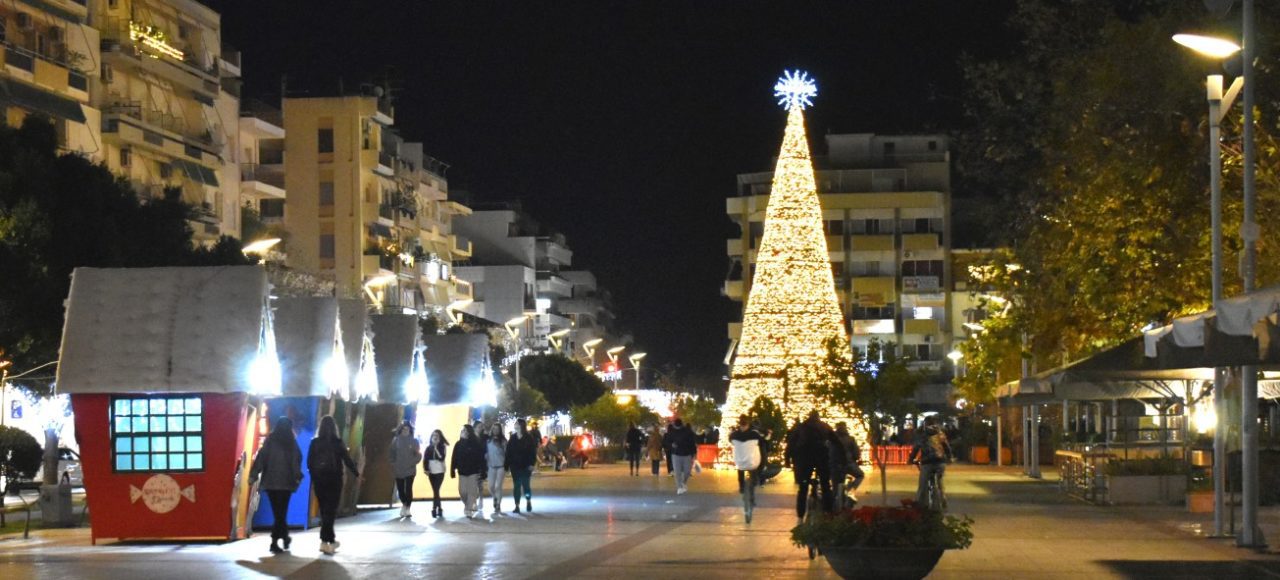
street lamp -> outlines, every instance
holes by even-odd
[[[1223,265],[1221,179],[1220,124],[1244,85],[1244,76],[1236,77],[1224,95],[1222,75],[1208,75],[1205,86],[1208,104],[1209,138],[1209,156],[1211,199],[1212,302],[1216,306],[1223,297]],[[1226,434],[1220,423],[1215,429],[1213,478],[1214,482],[1214,535],[1222,535],[1224,526],[1225,474]],[[1173,37],[1174,41],[1199,53],[1217,59],[1229,58],[1240,50],[1240,46],[1228,40],[1191,34],[1178,34]],[[1219,367],[1214,370],[1213,392],[1216,415],[1220,418],[1226,418],[1225,402],[1226,368]],[[1246,140],[1244,147],[1251,150],[1250,140]]]
[[[594,371],[594,359],[596,347],[602,343],[604,339],[602,338],[597,338],[584,342],[582,346],[588,358],[589,364],[588,370]]]
[[[446,313],[454,325],[462,324],[461,310],[473,303],[473,299],[468,298],[455,301],[449,304],[446,308]]]
[[[562,351],[562,342],[560,339],[569,334],[572,330],[565,328],[548,334],[548,338],[554,348],[558,351]]]
[[[518,392],[521,379],[520,374],[520,363],[523,355],[523,351],[520,339],[520,326],[524,324],[529,317],[526,313],[511,319],[504,324],[504,326],[515,343],[516,341],[516,358],[515,367],[516,371],[515,382],[515,387]]]
[[[374,294],[373,289],[380,288],[394,281],[397,277],[393,274],[384,274],[372,278],[364,283],[362,287],[365,292],[379,309],[383,306],[380,298]]]
[[[281,238],[268,238],[252,242],[242,248],[242,253],[247,256],[254,254],[259,255],[259,263],[264,262],[266,252],[282,241]]]
[[[636,373],[636,388],[638,391],[641,387],[640,382],[640,376],[641,360],[648,354],[644,352],[638,352],[633,354],[628,358],[632,364],[632,366]]]

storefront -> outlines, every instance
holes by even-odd
[[[71,394],[87,499],[92,518],[91,538],[139,539],[234,540],[249,534],[249,466],[257,446],[256,428],[262,397],[280,394],[280,367],[276,356],[267,278],[263,270],[253,266],[230,267],[126,269],[76,268],[68,298],[57,382],[58,392]]]
[[[359,496],[359,505],[391,505],[394,499],[394,481],[389,460],[389,451],[394,429],[405,419],[412,419],[412,410],[420,401],[425,403],[429,396],[422,360],[423,350],[417,316],[395,314],[371,315],[372,322],[374,359],[376,363],[378,391],[377,402],[365,406],[363,441],[364,462],[363,479]]]
[[[429,402],[416,408],[415,429],[425,446],[433,430],[440,429],[450,443],[446,466],[451,459],[451,454],[463,425],[474,421],[481,406],[496,405],[497,387],[488,363],[489,349],[487,334],[451,334],[426,336],[422,339],[426,345],[425,369],[430,391]],[[424,476],[415,480],[414,493],[415,497],[432,497],[429,482]],[[457,479],[447,479],[441,490],[442,497],[458,498]]]

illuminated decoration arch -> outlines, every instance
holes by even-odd
[[[791,70],[774,86],[780,104],[790,111],[767,206],[762,237],[756,257],[754,275],[746,301],[741,337],[732,366],[730,385],[721,426],[721,449],[728,448],[728,437],[741,414],[745,414],[759,396],[769,397],[781,407],[789,425],[816,408],[827,420],[844,420],[827,412],[808,390],[826,361],[826,341],[834,337],[840,342],[842,352],[849,353],[848,340],[834,283],[823,225],[823,218],[805,128],[803,110],[817,93],[816,85],[806,73]]]

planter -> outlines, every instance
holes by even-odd
[[[972,464],[979,464],[984,465],[990,463],[990,449],[985,446],[978,446],[970,449],[969,459]]]
[[[1215,510],[1213,504],[1214,492],[1211,490],[1199,490],[1197,491],[1190,491],[1186,493],[1186,501],[1187,511],[1191,513],[1211,513]]]
[[[1186,475],[1145,475],[1143,476],[1105,476],[1109,504],[1172,504],[1183,500],[1186,492]]]
[[[1013,457],[1012,450],[1006,446],[1002,447],[1000,456],[1001,462],[1000,464],[1004,466],[1008,466],[1013,464]]]
[[[824,547],[822,553],[834,571],[844,579],[889,580],[918,580],[926,577],[933,570],[945,550],[938,548],[888,548],[866,547]]]

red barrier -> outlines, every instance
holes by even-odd
[[[696,460],[704,467],[710,468],[716,464],[718,452],[718,446],[713,444],[703,445],[703,444],[697,445]]]
[[[882,458],[885,465],[906,465],[912,446],[881,446],[876,449],[876,464],[880,463]]]

